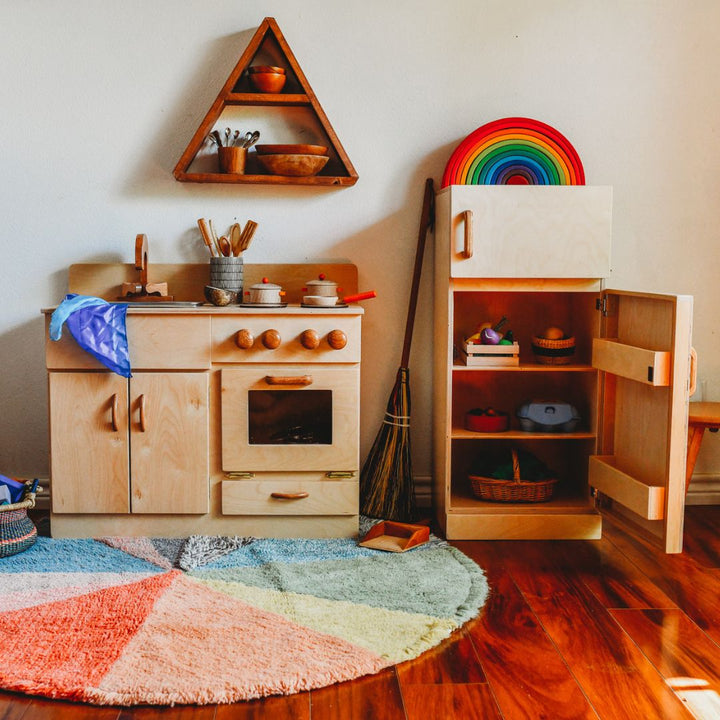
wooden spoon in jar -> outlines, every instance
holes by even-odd
[[[241,232],[239,223],[234,223],[230,229],[230,242],[232,250],[232,254],[235,256],[239,256],[242,251],[240,240],[241,240]]]
[[[218,242],[222,255],[226,257],[231,257],[233,253],[232,247],[230,242],[226,236],[222,236],[218,238]]]

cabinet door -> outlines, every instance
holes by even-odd
[[[609,275],[610,265],[612,188],[581,186],[451,186],[438,193],[436,208],[436,223],[450,238],[450,276],[456,278],[603,278]]]
[[[599,445],[601,454],[591,457],[589,463],[589,483],[611,503],[602,502],[615,517],[628,522],[655,540],[668,552],[681,552],[684,514],[692,306],[692,296],[654,295],[607,290],[603,298],[604,305],[601,337],[593,342],[593,365],[601,371],[602,408]]]
[[[130,423],[131,449],[131,504],[133,513],[171,513],[204,514],[209,510],[208,374],[204,372],[173,373],[136,373],[131,380]]]
[[[127,410],[128,398],[128,380],[110,373],[73,372],[53,372],[49,374],[52,507],[53,513],[129,513],[129,486]]]

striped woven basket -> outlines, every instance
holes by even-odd
[[[0,558],[16,554],[28,549],[37,541],[37,528],[27,514],[27,510],[35,506],[35,492],[30,492],[30,483],[26,483],[27,489],[25,499],[14,504],[0,505]]]
[[[559,365],[571,363],[575,352],[576,341],[574,337],[570,337],[557,340],[550,340],[536,336],[532,338],[531,343],[536,362],[540,364],[550,364]]]

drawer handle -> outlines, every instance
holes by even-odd
[[[332,479],[347,479],[352,478],[356,475],[354,471],[329,471],[325,473],[325,477]]]
[[[224,472],[224,477],[228,479],[234,480],[251,479],[255,477],[255,472],[235,471]]]
[[[146,432],[147,426],[146,403],[146,399],[144,394],[141,394],[139,398],[139,409],[140,429],[142,432]]]
[[[308,498],[310,493],[306,492],[289,493],[283,492],[272,492],[271,497],[275,499],[295,500]]]
[[[462,214],[464,225],[464,245],[463,256],[467,259],[471,258],[473,254],[473,215],[471,210],[465,210]]]
[[[119,428],[118,423],[118,396],[116,392],[111,399],[111,420],[112,428],[114,432],[118,432]]]
[[[292,376],[273,376],[269,375],[265,377],[265,382],[269,385],[296,385],[307,386],[312,384],[313,380],[312,375]]]

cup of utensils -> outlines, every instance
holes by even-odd
[[[237,222],[230,226],[227,235],[217,236],[212,220],[200,218],[198,224],[204,242],[210,253],[210,263],[209,284],[205,286],[205,298],[213,305],[222,306],[236,303],[242,300],[244,262],[242,254],[248,247],[258,225],[254,221],[248,220],[244,228]]]
[[[232,174],[244,174],[248,149],[257,142],[260,136],[260,131],[249,131],[242,135],[240,130],[233,130],[227,126],[223,133],[218,129],[213,130],[208,137],[208,141],[217,146],[218,152],[219,169],[221,173]]]
[[[200,218],[197,222],[203,241],[212,257],[240,257],[250,244],[258,226],[256,222],[248,220],[244,228],[237,222],[230,226],[226,235],[218,236],[212,220]]]

